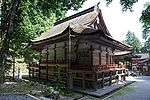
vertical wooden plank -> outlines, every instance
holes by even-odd
[[[41,70],[40,72],[41,68],[40,64],[41,64],[42,52],[40,52],[40,56],[39,65],[39,73],[38,77],[40,80],[40,78]]]
[[[109,74],[110,76],[109,81],[109,85],[113,84],[112,83],[112,71],[110,71]]]
[[[64,42],[65,44],[64,49],[64,53],[65,63],[67,63],[67,44],[68,43]]]
[[[72,73],[70,72],[71,64],[71,34],[70,27],[69,25],[68,34],[68,69],[67,67],[68,76],[69,80],[68,78],[68,85],[69,89],[72,89],[73,87],[73,82]]]
[[[112,50],[112,58],[111,56],[112,59],[111,60],[112,64],[116,64],[114,62],[114,53],[115,49],[113,47]]]
[[[30,63],[29,66],[29,80],[31,77],[31,72]]]
[[[46,54],[46,78],[48,81],[48,47],[47,45]]]
[[[40,81],[40,75],[41,77],[40,73],[41,75],[41,70],[40,72],[41,68],[39,64],[39,71],[38,78]]]
[[[56,64],[56,43],[54,46],[54,61]]]
[[[102,60],[101,56],[102,50],[101,49],[101,45],[99,48],[100,52],[99,53],[99,65],[101,65],[101,58]]]
[[[111,59],[112,56],[110,54],[110,64],[112,64]]]
[[[34,68],[32,68],[32,78],[34,78]]]
[[[83,71],[82,76],[82,88],[85,89],[85,73]]]
[[[104,72],[102,72],[102,85],[101,85],[103,89],[104,85]]]
[[[93,66],[93,46],[91,44],[90,49],[91,61],[91,68]],[[94,69],[92,68],[94,70],[95,72],[95,67]]]
[[[106,64],[108,64],[108,49],[107,47],[105,53],[106,51]]]
[[[99,65],[101,65],[101,50],[99,53]]]
[[[94,89],[97,90],[97,81],[98,77],[96,71],[94,74],[94,81],[95,79],[94,84]]]

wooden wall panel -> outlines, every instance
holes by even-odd
[[[47,51],[46,50],[48,49],[44,48],[42,51],[41,56],[41,60],[46,60],[47,54],[46,55]]]
[[[56,50],[56,60],[64,60],[65,58],[65,56],[64,47],[57,47]]]
[[[77,61],[73,63],[75,64],[86,65],[89,65],[91,62],[90,45],[85,41],[79,41],[81,42],[74,41],[74,43],[72,43],[72,45],[71,52],[72,50],[71,57],[72,61]]]
[[[48,50],[49,55],[48,56],[48,60],[54,60],[54,48]]]
[[[93,65],[99,65],[99,54],[100,50],[94,50],[93,53]]]
[[[105,46],[101,46],[101,63],[102,65],[106,64],[106,47]]]
[[[64,47],[65,45],[65,43],[63,42],[58,42],[60,43],[56,43],[56,48],[60,47]]]

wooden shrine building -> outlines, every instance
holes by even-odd
[[[132,49],[128,46],[113,39],[106,26],[103,19],[102,14],[100,9],[94,10],[95,8],[96,7],[92,7],[88,9],[71,16],[68,17],[55,23],[53,27],[47,32],[41,34],[41,36],[32,41],[31,48],[38,51],[41,53],[41,57],[39,63],[35,65],[36,64],[30,64],[29,71],[30,78],[35,77],[41,78],[44,79],[50,80],[54,79],[52,78],[54,70],[54,66],[58,65],[59,64],[62,68],[61,75],[66,82],[68,87],[71,89],[77,87],[85,89],[88,88],[95,88],[102,87],[106,85],[111,85],[113,81],[114,83],[115,81],[116,71],[122,75],[123,75],[125,69],[124,66],[120,66],[114,63],[113,58],[115,49],[116,50],[122,51],[126,50],[130,50]]]

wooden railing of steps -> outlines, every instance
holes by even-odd
[[[108,70],[112,70],[116,68],[125,68],[125,65],[111,64],[108,64],[104,65],[94,65],[94,70],[97,71]]]

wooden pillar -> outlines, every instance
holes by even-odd
[[[31,69],[29,64],[29,80],[31,77]]]
[[[97,90],[97,86],[98,88],[97,83],[98,76],[96,72],[94,74],[94,89]]]
[[[102,60],[101,53],[102,53],[101,46],[99,48],[100,52],[99,53],[99,65],[101,65],[101,58]]]
[[[85,73],[83,71],[82,76],[82,88],[85,89]]]
[[[102,84],[101,85],[103,89],[104,86],[104,72],[102,72]]]
[[[130,64],[132,70],[132,57],[131,59],[131,66]]]
[[[112,53],[111,60],[112,64],[115,64],[114,60],[115,58],[114,57],[114,53],[115,49],[113,47],[112,49]]]
[[[106,64],[109,64],[109,56],[108,49],[107,47],[105,53],[106,51]]]
[[[39,66],[39,72],[38,76],[39,80],[40,78],[41,70],[40,72],[41,68],[40,63],[41,63],[41,59],[42,55],[40,51],[40,55]]]
[[[93,66],[93,46],[91,44],[90,48],[90,52],[91,54],[90,53],[91,57],[91,68]],[[94,69],[92,68],[94,70],[95,72],[95,67]]]
[[[56,65],[56,43],[54,46],[54,61]]]
[[[47,46],[46,53],[46,78],[48,82],[48,48]]]
[[[73,83],[72,72],[70,72],[71,64],[71,32],[70,27],[69,25],[68,34],[68,66],[67,70],[69,79],[68,78],[68,82],[69,86],[68,84],[69,89],[72,89],[73,87]]]
[[[73,81],[72,72],[68,72],[68,78],[69,76],[68,83],[68,87],[69,89],[73,89]]]
[[[41,72],[40,69],[41,71],[41,66],[39,66],[39,73],[38,77],[40,80],[41,74],[40,76]]]
[[[112,71],[111,70],[109,74],[110,74],[109,82],[109,85],[113,84],[112,83]]]
[[[67,43],[65,42],[64,50],[64,54],[65,64],[67,63]]]
[[[112,64],[112,55],[110,55],[110,64]]]
[[[32,78],[34,78],[34,68],[32,68]]]
[[[99,65],[101,65],[101,52],[100,50],[99,57]]]

